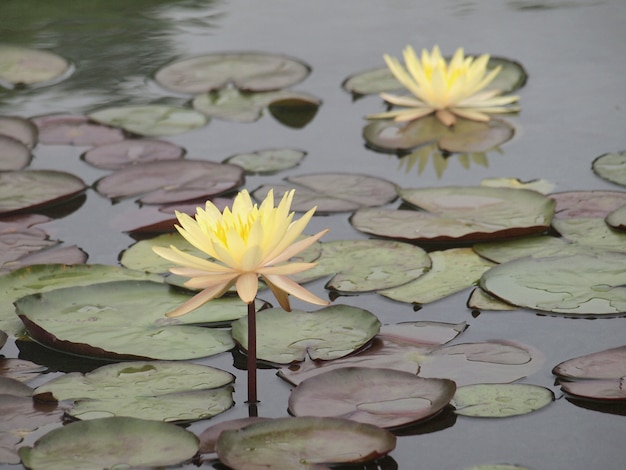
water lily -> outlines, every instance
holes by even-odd
[[[191,278],[184,284],[188,287],[203,290],[167,315],[171,317],[183,315],[195,309],[214,298],[219,297],[234,285],[240,298],[249,305],[253,303],[258,291],[258,277],[262,278],[271,290],[284,310],[290,311],[289,294],[307,302],[320,305],[329,304],[287,277],[313,267],[316,263],[296,262],[287,261],[311,245],[325,234],[327,229],[306,238],[298,239],[315,212],[315,208],[311,209],[299,219],[294,221],[294,212],[289,213],[295,190],[287,192],[278,205],[274,208],[274,197],[271,189],[260,206],[252,203],[249,193],[244,189],[235,198],[231,209],[225,208],[222,214],[215,205],[208,201],[203,209],[199,207],[194,218],[184,213],[175,212],[179,223],[176,228],[185,239],[212,259],[205,259],[184,252],[174,246],[153,248],[157,254],[178,265],[170,269],[172,273]]]
[[[406,69],[398,59],[385,54],[384,58],[390,70],[399,82],[407,88],[414,96],[400,96],[387,93],[379,94],[383,99],[391,104],[405,107],[405,109],[395,110],[367,116],[368,119],[392,118],[396,121],[411,121],[433,113],[445,126],[452,126],[456,121],[456,116],[477,121],[488,121],[491,113],[505,113],[519,111],[519,107],[510,105],[518,100],[519,96],[500,96],[501,90],[484,90],[493,80],[500,71],[500,65],[488,72],[487,65],[490,56],[486,54],[477,57],[465,56],[462,48],[457,49],[449,63],[442,57],[439,47],[435,46],[431,53],[423,49],[420,61],[411,45],[407,46],[403,52]]]

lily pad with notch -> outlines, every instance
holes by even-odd
[[[568,218],[589,217],[599,217],[603,218],[626,203],[626,191],[604,191],[596,190],[594,191],[571,191],[555,193],[550,194],[549,197],[556,201],[554,219]]]
[[[50,51],[6,44],[1,44],[0,49],[0,86],[10,89],[25,87],[44,86],[53,84],[69,76],[72,70],[71,64],[64,58]]]
[[[607,153],[600,156],[595,159],[592,164],[592,169],[596,175],[608,181],[622,186],[626,186],[626,151],[615,153]]]

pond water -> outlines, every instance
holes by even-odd
[[[188,100],[160,88],[150,78],[157,69],[177,58],[211,52],[250,50],[286,54],[311,64],[312,74],[295,88],[319,97],[323,103],[313,121],[301,129],[288,128],[267,115],[251,125],[213,119],[206,127],[166,139],[185,147],[189,158],[220,161],[233,154],[278,147],[294,147],[308,152],[300,166],[271,176],[248,176],[245,187],[251,190],[263,184],[280,183],[285,176],[322,172],[354,172],[383,177],[403,187],[477,185],[487,177],[514,177],[523,180],[544,179],[555,184],[555,191],[621,189],[593,175],[590,162],[601,154],[625,149],[626,106],[624,46],[626,39],[624,0],[506,0],[454,1],[398,0],[296,1],[290,0],[176,1],[58,1],[4,0],[0,5],[0,42],[51,50],[71,60],[76,68],[71,78],[50,87],[27,90],[0,91],[0,115],[34,116],[51,113],[84,113],[107,104],[184,103]],[[626,427],[624,416],[586,409],[564,400],[550,370],[563,360],[625,344],[626,332],[625,318],[573,319],[524,311],[472,313],[466,306],[468,290],[414,311],[411,305],[387,301],[373,293],[344,298],[342,302],[370,310],[384,323],[420,320],[469,323],[469,329],[457,341],[511,340],[534,347],[545,356],[542,368],[522,381],[551,388],[558,398],[551,406],[527,415],[502,419],[476,419],[459,417],[451,423],[434,423],[442,429],[400,438],[384,468],[460,469],[487,463],[514,463],[534,469],[622,469],[624,460],[623,437]],[[439,45],[446,55],[461,46],[473,54],[486,52],[521,62],[529,73],[528,83],[519,91],[522,113],[507,119],[517,130],[513,139],[487,155],[488,164],[466,167],[453,155],[440,176],[430,162],[420,175],[415,167],[407,171],[395,157],[366,149],[361,133],[366,114],[383,110],[380,98],[373,96],[354,101],[341,87],[342,80],[354,73],[383,65],[382,54],[399,55],[408,43],[418,49]],[[82,247],[92,263],[117,264],[119,253],[135,241],[112,227],[112,222],[133,200],[115,204],[89,189],[85,203],[74,213],[45,225],[53,238]],[[65,170],[82,177],[89,185],[109,172],[93,168],[79,159],[84,147],[38,145],[31,168]],[[260,416],[286,416],[290,387],[275,376],[274,370],[259,371]],[[347,214],[315,217],[309,226],[310,234],[330,226],[326,240],[366,238],[349,225]],[[237,372],[236,407],[211,421],[246,417],[244,374]],[[233,371],[230,353],[201,362]],[[1,352],[8,357],[18,357],[18,348],[10,343]],[[197,433],[213,423],[204,420],[189,427]],[[319,295],[325,295],[322,281],[310,287]]]

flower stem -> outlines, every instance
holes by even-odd
[[[257,371],[256,332],[256,319],[255,302],[253,301],[248,304],[248,336],[247,359],[248,391],[249,417],[258,416],[257,403],[258,403],[257,394]]]

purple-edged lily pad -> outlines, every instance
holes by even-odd
[[[330,173],[321,173],[289,177],[285,180],[290,184],[264,185],[253,192],[254,199],[263,200],[271,188],[274,190],[275,197],[279,197],[293,188],[297,188],[292,205],[292,209],[298,212],[306,212],[317,205],[317,213],[349,212],[364,207],[380,206],[388,203],[397,198],[396,185],[384,179],[366,175],[356,174]]]
[[[44,144],[58,145],[95,146],[121,141],[126,137],[121,129],[91,122],[86,116],[76,115],[54,114],[35,117],[31,119],[38,129],[39,141]]]
[[[301,418],[280,418],[251,424],[239,430],[222,431],[217,442],[217,453],[222,463],[232,468],[251,470],[321,470],[330,468],[326,464],[344,464],[365,462],[380,458],[394,449],[396,444],[396,437],[388,431],[373,425],[361,423],[345,419],[332,418],[299,417]]]
[[[409,425],[428,418],[436,414],[451,401],[457,387],[452,380],[435,378],[422,378],[410,373],[389,369],[354,367],[345,367],[328,371],[303,381],[292,392],[289,399],[289,411],[296,416],[309,416],[345,418],[386,428],[392,428]]]
[[[622,186],[626,186],[626,151],[615,153],[609,153],[601,155],[594,160],[592,164],[592,169],[597,175],[606,180]]]
[[[0,49],[0,85],[6,88],[14,88],[22,86],[42,86],[54,83],[66,77],[71,70],[71,66],[67,60],[53,52],[6,44],[1,44]]]
[[[199,448],[198,438],[192,433],[174,424],[132,418],[112,417],[71,423],[61,428],[55,429],[37,440],[32,447],[23,447],[18,451],[23,463],[28,468],[34,470],[65,470],[69,468],[106,468],[149,468],[180,464],[192,458]]]
[[[46,367],[39,365],[27,360],[22,359],[0,358],[0,377],[16,380],[22,382],[26,382],[38,377],[47,371]]]
[[[122,168],[96,182],[95,188],[98,192],[109,198],[115,199],[133,196],[141,196],[139,202],[146,204],[167,204],[188,201],[202,198],[207,199],[237,188],[244,182],[244,170],[239,166],[200,160],[192,160],[183,159],[170,161],[156,161]]]
[[[29,150],[35,147],[38,141],[38,128],[33,122],[25,118],[14,116],[0,116],[0,135],[11,137],[25,145]]]
[[[216,453],[216,447],[219,436],[223,431],[240,429],[246,426],[257,422],[270,420],[272,418],[254,417],[247,417],[221,422],[213,425],[206,429],[198,436],[200,440],[200,453]]]
[[[86,190],[87,186],[80,178],[69,173],[51,170],[24,170],[20,171],[0,172],[0,215],[4,216],[25,211],[30,211],[54,204],[58,204],[74,197]]]
[[[121,141],[98,146],[87,151],[82,157],[88,163],[98,168],[112,170],[116,170],[125,166],[154,161],[167,160],[175,160],[183,157],[185,153],[184,148],[166,141],[153,139],[126,139]]]
[[[476,384],[459,387],[456,392],[452,401],[458,415],[485,418],[501,418],[526,414],[545,407],[554,401],[554,394],[549,389],[535,385],[517,383],[519,384]]]
[[[570,191],[550,194],[549,197],[556,201],[554,219],[567,218],[590,217],[605,217],[613,211],[626,204],[626,192],[620,191]]]
[[[229,52],[208,54],[179,60],[169,64],[160,69],[155,75],[155,80],[167,89],[182,93],[197,94],[219,89],[231,84],[244,91],[253,92],[276,90],[291,86],[304,80],[310,74],[310,67],[301,61],[283,55],[243,51],[245,52]]]
[[[29,148],[21,142],[11,137],[4,135],[0,135],[0,171],[15,171],[20,170],[28,166],[32,158],[32,156]]]

